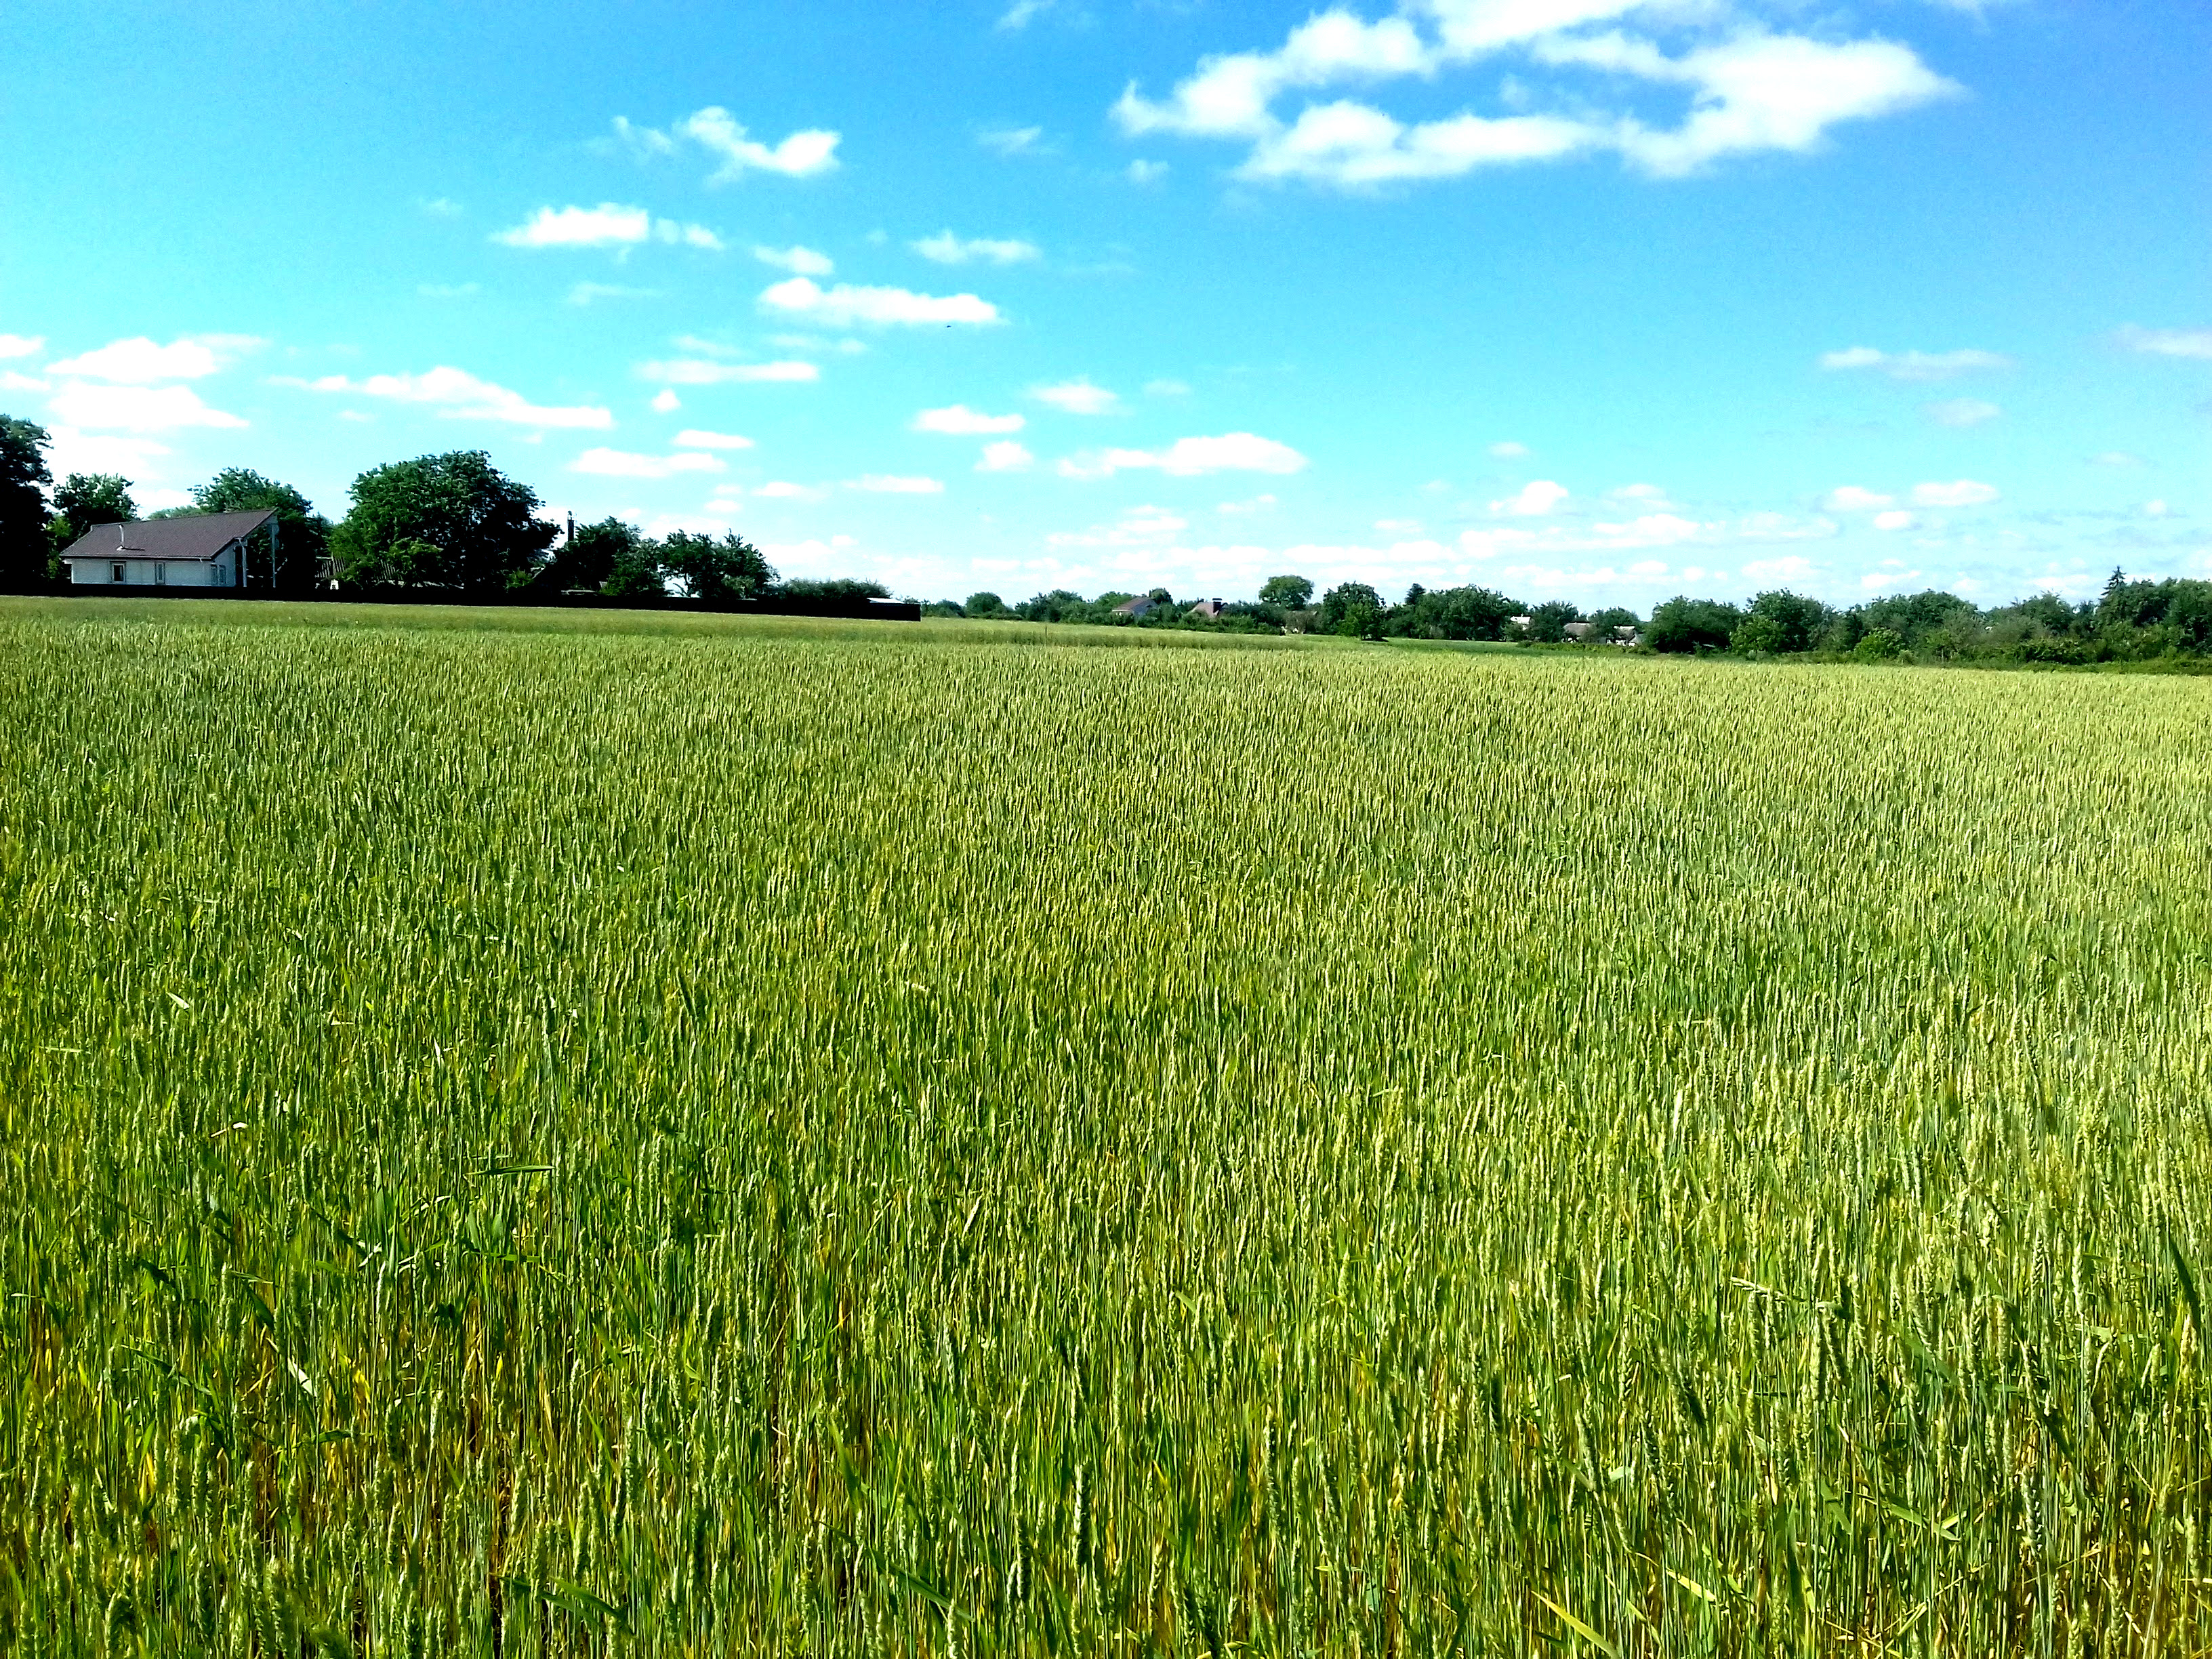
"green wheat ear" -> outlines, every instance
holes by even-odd
[[[2188,1654],[2212,1646],[2201,1272],[2212,1198],[2203,683],[1260,646],[994,629],[325,606],[76,607],[5,601],[0,629],[0,1650],[78,1655],[1363,1654]]]

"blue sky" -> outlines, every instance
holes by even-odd
[[[1789,586],[1838,599],[1940,585],[1991,603],[2041,586],[2081,595],[2109,572],[2212,574],[2212,282],[2206,231],[2212,12],[2192,0],[1371,0],[1333,9],[1227,0],[939,0],[938,3],[312,4],[112,3],[37,9],[0,57],[0,408],[53,430],[57,468],[123,471],[155,507],[230,464],[295,482],[335,518],[363,467],[432,450],[482,447],[559,511],[746,533],[788,574],[872,574],[921,597],[1146,587],[1237,597],[1279,570],[1398,589],[1468,581],[1590,605]]]

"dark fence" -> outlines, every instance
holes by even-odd
[[[229,600],[524,608],[793,617],[902,622],[920,621],[920,603],[850,596],[775,595],[755,600],[720,601],[649,596],[612,598],[596,594],[546,593],[527,590],[488,593],[432,588],[349,586],[293,592],[240,588],[55,584],[44,590],[53,597],[155,599],[179,601]]]

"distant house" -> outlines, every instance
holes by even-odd
[[[1638,629],[1633,625],[1618,625],[1613,629],[1614,641],[1619,644],[1632,646],[1641,641]]]
[[[1224,602],[1217,598],[1201,601],[1194,605],[1187,614],[1193,619],[1211,622],[1219,620],[1224,611]]]
[[[1534,625],[1534,617],[1522,615],[1509,617],[1506,621],[1511,628],[1524,633],[1531,629]]]
[[[1564,624],[1564,632],[1568,637],[1578,641],[1585,639],[1592,633],[1595,625],[1585,622],[1575,622]]]
[[[1129,617],[1133,619],[1141,617],[1155,608],[1158,602],[1148,596],[1139,596],[1115,606],[1113,614]]]
[[[277,520],[273,509],[195,515],[94,526],[60,556],[71,586],[264,587],[272,585],[277,552]]]

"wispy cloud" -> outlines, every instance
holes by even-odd
[[[603,429],[614,426],[611,412],[602,406],[538,406],[516,392],[453,367],[440,366],[424,373],[374,375],[358,382],[339,374],[307,381],[283,380],[277,383],[301,386],[319,393],[351,395],[433,408],[444,417],[487,420],[529,428]]]
[[[1091,383],[1087,378],[1081,378],[1030,389],[1029,397],[1066,413],[1089,416],[1117,411],[1121,404],[1117,393]]]
[[[845,489],[867,493],[928,495],[943,495],[945,487],[940,480],[927,477],[880,475],[872,474],[846,483]]]
[[[62,386],[52,398],[50,407],[61,422],[76,428],[150,434],[193,428],[240,429],[249,424],[244,418],[206,404],[191,387],[174,385],[161,386],[95,384],[74,380]]]
[[[913,250],[934,263],[954,265],[981,262],[1001,266],[1039,259],[1042,250],[1028,240],[981,238],[962,239],[948,229],[936,235],[911,242]]]
[[[702,358],[680,358],[641,363],[636,371],[641,378],[665,385],[703,386],[728,384],[789,384],[811,383],[820,380],[818,367],[801,360],[758,363],[721,362]]]
[[[602,300],[645,300],[660,297],[660,291],[651,289],[580,281],[571,289],[567,297],[567,304],[584,307]]]
[[[834,261],[825,254],[801,245],[781,249],[765,246],[756,246],[752,251],[755,258],[762,263],[798,276],[818,276],[830,275],[835,270]]]
[[[2000,499],[2001,492],[1989,483],[1966,479],[1948,482],[1929,482],[1916,485],[1911,493],[1913,503],[1923,507],[1961,508],[1987,505]]]
[[[747,450],[756,447],[753,440],[744,435],[694,428],[680,431],[673,441],[678,447],[714,450]]]
[[[1998,418],[2003,411],[1994,403],[1967,398],[1961,398],[1931,403],[1924,406],[1924,412],[1937,424],[1956,428],[1969,428]]]
[[[653,241],[719,252],[724,246],[718,234],[702,225],[654,218],[643,208],[606,203],[592,207],[540,208],[525,223],[493,234],[492,240],[506,246],[528,249],[632,247]]]
[[[635,153],[647,156],[672,155],[686,142],[698,146],[721,163],[708,182],[734,182],[754,172],[799,179],[818,176],[837,167],[838,132],[817,129],[796,131],[773,145],[753,139],[727,109],[717,106],[703,108],[665,131],[641,126],[620,117],[613,123],[617,141]]]
[[[1036,153],[1043,148],[1044,130],[1041,125],[1026,127],[988,129],[977,134],[977,143],[1005,157]]]
[[[1917,350],[1893,352],[1863,345],[1824,353],[1819,360],[1820,368],[1832,371],[1872,371],[1901,382],[1923,383],[1948,380],[1964,373],[2006,369],[2014,366],[2011,357],[1984,349],[1967,349],[1934,353]]]
[[[1121,447],[1064,459],[1057,466],[1062,476],[1083,479],[1103,479],[1127,470],[1155,470],[1174,477],[1195,477],[1225,471],[1250,471],[1285,475],[1303,471],[1309,464],[1307,458],[1291,447],[1245,431],[1212,436],[1185,437],[1157,452]]]
[[[992,325],[1002,320],[996,307],[972,294],[935,296],[890,287],[864,287],[842,283],[828,289],[802,276],[770,287],[759,298],[763,309],[824,327]]]
[[[586,475],[659,481],[682,474],[721,472],[726,465],[715,455],[694,451],[663,455],[634,453],[597,447],[583,453],[569,464],[568,471]]]
[[[164,346],[145,337],[119,339],[98,349],[47,365],[47,372],[57,374],[141,386],[165,380],[201,379],[220,371],[240,354],[265,343],[254,337],[220,335],[181,337]]]
[[[2118,343],[2130,350],[2149,355],[2212,361],[2212,329],[2147,329],[2130,325],[2117,331]]]
[[[924,410],[917,413],[910,423],[910,429],[918,432],[964,436],[1015,433],[1023,430],[1027,422],[1018,412],[997,416],[977,411],[960,404],[945,407]]]
[[[1009,440],[992,442],[985,446],[975,470],[983,472],[1013,472],[1028,471],[1033,466],[1035,459],[1031,452],[1020,442]]]

